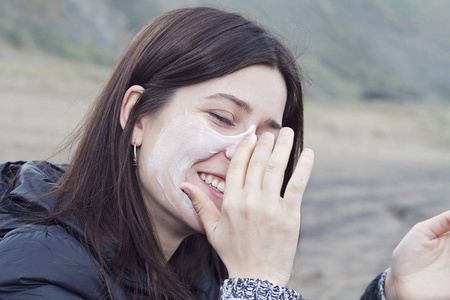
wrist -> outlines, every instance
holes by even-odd
[[[290,276],[288,275],[281,274],[277,274],[277,272],[272,271],[269,276],[267,272],[234,272],[230,271],[228,275],[230,279],[233,278],[246,278],[254,280],[266,281],[271,283],[282,287],[286,286],[289,280]]]
[[[396,293],[395,284],[394,279],[393,281],[391,269],[390,267],[387,271],[386,279],[385,280],[384,289],[386,300],[398,300]]]

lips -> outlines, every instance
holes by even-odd
[[[211,174],[200,172],[202,173],[199,173],[200,178],[207,184],[215,190],[223,194],[225,190],[226,185],[224,180],[222,178],[215,176]]]

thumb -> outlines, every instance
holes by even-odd
[[[419,223],[415,226],[417,230],[426,236],[429,240],[433,240],[450,231],[450,211],[445,212],[441,214],[429,219]]]
[[[219,211],[215,205],[207,195],[201,189],[194,185],[187,182],[183,182],[180,187],[183,192],[188,196],[191,201],[194,208],[199,217],[202,224],[205,229],[206,234],[208,238],[213,234],[218,223],[221,215]]]

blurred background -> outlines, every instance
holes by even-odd
[[[83,118],[123,49],[136,32],[153,17],[172,9],[194,5],[206,5],[244,13],[278,34],[295,54],[302,54],[298,62],[303,71],[305,90],[305,145],[316,151],[316,165],[302,205],[302,231],[296,263],[290,286],[303,294],[306,299],[358,299],[372,278],[389,266],[392,250],[413,224],[448,209],[450,200],[450,42],[448,35],[450,27],[450,2],[442,0],[358,0],[226,1],[137,0],[133,1],[109,0],[1,0],[0,5],[0,161],[37,160],[50,156]],[[57,161],[68,161],[70,152],[53,158]]]

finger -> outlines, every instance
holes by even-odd
[[[301,154],[299,160],[292,176],[289,181],[285,191],[284,200],[288,209],[295,211],[300,211],[302,200],[302,198],[312,171],[313,166],[314,162],[314,152],[310,149],[304,149]]]
[[[238,188],[242,188],[244,184],[249,160],[253,151],[257,139],[254,133],[247,136],[241,141],[236,150],[232,158],[228,167],[226,179],[227,190],[234,187]]]
[[[438,238],[444,234],[450,231],[450,210],[440,214],[434,217],[419,223],[415,226],[418,231],[425,235],[428,239],[432,240]]]
[[[255,148],[249,162],[245,182],[245,188],[255,188],[262,189],[262,183],[266,166],[272,152],[274,140],[274,135],[269,132],[264,132],[259,138]]]
[[[264,174],[263,183],[264,190],[269,193],[275,193],[279,195],[283,182],[285,172],[289,159],[293,144],[294,133],[291,128],[285,127],[280,130],[279,136],[271,156],[266,165]]]
[[[221,214],[213,202],[209,198],[201,189],[194,185],[190,183],[185,182],[181,184],[181,189],[190,199],[195,210],[198,215],[201,222],[205,230],[206,235],[209,237],[213,234],[218,223],[220,219]]]

